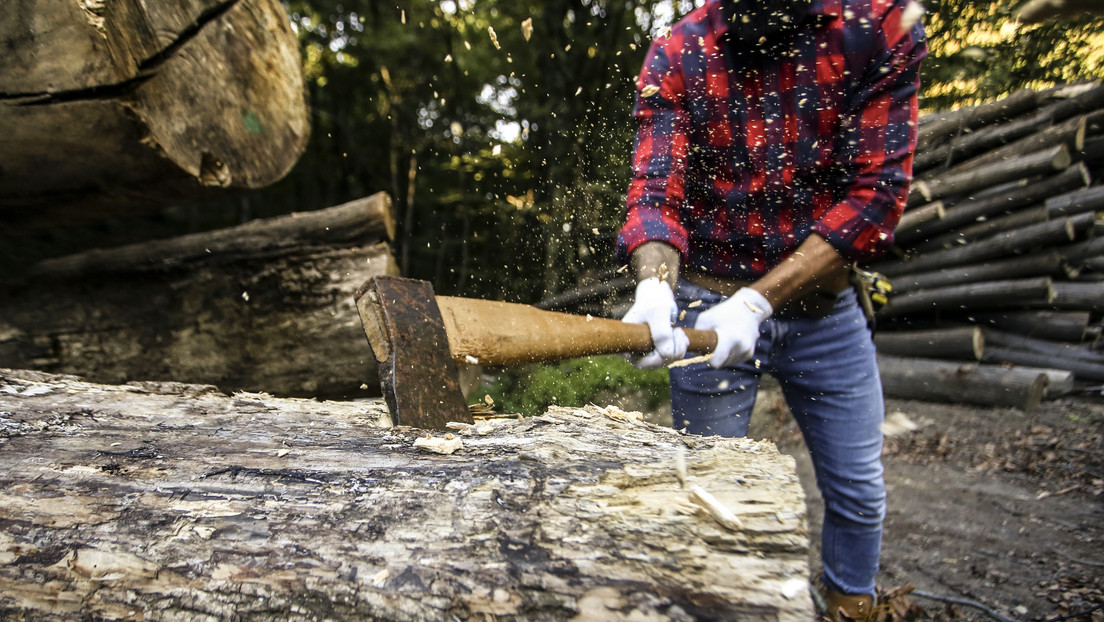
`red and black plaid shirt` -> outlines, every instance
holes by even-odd
[[[815,231],[848,259],[863,261],[876,257],[889,246],[907,196],[917,132],[919,65],[927,50],[922,23],[903,24],[908,0],[814,0],[808,17],[784,52],[770,54],[726,44],[726,27],[719,0],[705,2],[653,43],[638,81],[635,114],[639,124],[633,164],[634,176],[627,195],[627,220],[618,237],[619,250],[625,257],[645,241],[665,241],[680,250],[685,268],[753,281],[775,266]]]

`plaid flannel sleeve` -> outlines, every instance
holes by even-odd
[[[681,73],[672,63],[671,55],[678,45],[667,38],[662,38],[653,43],[637,82],[637,98],[634,114],[637,124],[632,166],[633,175],[627,194],[626,219],[618,237],[619,256],[625,261],[639,245],[649,241],[662,241],[674,246],[685,257],[688,251],[688,233],[680,219],[680,208],[683,202],[687,145],[687,119],[682,106],[685,91]]]
[[[893,243],[893,230],[899,220],[905,204],[912,175],[912,161],[917,139],[919,68],[927,49],[919,6],[912,0],[874,0],[875,14],[881,14],[881,23],[873,28],[871,49],[859,89],[837,143],[841,176],[837,182],[845,194],[815,222],[812,230],[825,239],[846,258],[865,262],[880,255]]]

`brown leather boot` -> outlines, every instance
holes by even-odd
[[[824,589],[824,595],[827,609],[826,618],[831,622],[867,622],[874,619],[874,596],[865,594],[855,595],[843,594],[830,589]]]

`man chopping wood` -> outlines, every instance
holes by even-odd
[[[919,65],[927,50],[919,6],[911,0],[708,0],[653,42],[638,81],[636,144],[625,224],[619,235],[619,252],[631,261],[638,280],[634,303],[623,321],[649,324],[656,350],[634,361],[641,367],[654,367],[684,358],[688,344],[679,326],[716,330],[719,346],[706,360],[670,369],[674,426],[699,435],[745,436],[761,373],[775,375],[809,448],[825,506],[822,540],[823,582],[831,620],[871,618],[886,503],[881,453],[884,404],[870,328],[848,279],[853,264],[877,257],[890,245],[907,196],[917,135]]]

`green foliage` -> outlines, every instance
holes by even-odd
[[[612,266],[612,243],[620,221],[632,141],[631,111],[635,77],[651,37],[652,7],[662,0],[540,0],[290,0],[287,7],[300,36],[314,114],[314,132],[306,154],[286,181],[249,199],[252,217],[283,211],[321,208],[382,190],[391,194],[397,208],[399,235],[393,246],[403,274],[432,281],[437,292],[530,302],[576,283],[581,275]]]
[[[556,364],[533,365],[506,371],[477,395],[477,400],[489,395],[493,400],[498,411],[532,416],[544,413],[550,405],[577,407],[591,403],[608,404],[617,402],[619,398],[641,399],[643,408],[654,408],[667,400],[669,393],[667,370],[638,370],[621,356],[601,356],[572,360]]]
[[[968,0],[924,0],[927,13],[925,20],[929,41],[929,55],[922,66],[922,109],[929,111],[946,109],[992,101],[1024,88],[1040,89],[1056,85],[1104,77],[1104,17],[1088,14],[1077,19],[1059,19],[1039,25],[1023,25],[1015,22],[1015,17],[1024,3],[979,3]]]

